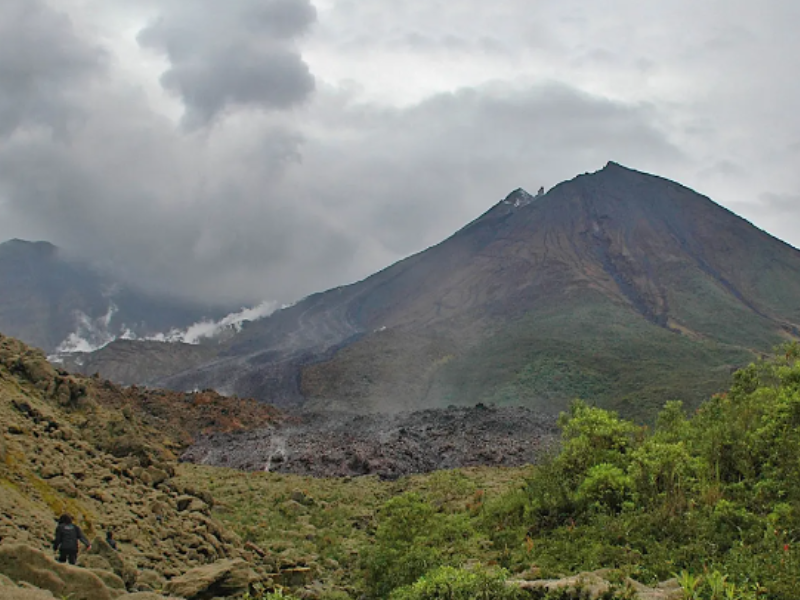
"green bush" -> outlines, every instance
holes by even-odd
[[[630,477],[620,468],[612,464],[602,463],[592,467],[577,489],[576,496],[577,500],[587,506],[614,513],[620,512],[624,503],[630,499],[632,490],[632,482]]]
[[[374,545],[364,552],[363,564],[367,589],[374,597],[385,598],[394,588],[411,584],[427,572],[439,566],[459,564],[479,550],[479,539],[467,513],[440,513],[418,493],[410,492],[391,499],[381,509],[378,514],[379,524],[376,531]]]
[[[523,597],[520,589],[506,584],[508,573],[500,569],[486,568],[478,565],[468,569],[445,566],[436,569],[426,574],[411,585],[402,587],[394,591],[390,596],[390,600],[512,600]]]

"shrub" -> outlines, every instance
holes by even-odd
[[[614,513],[618,513],[621,509],[624,502],[631,497],[631,479],[622,469],[612,464],[602,463],[591,468],[577,490],[576,499],[586,506]]]
[[[390,595],[390,600],[512,600],[521,598],[521,591],[517,588],[506,584],[507,574],[504,570],[488,568],[479,565],[469,569],[445,566],[434,570],[426,574],[411,585],[397,589]]]

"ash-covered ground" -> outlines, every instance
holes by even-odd
[[[248,470],[257,470],[323,477],[377,475],[387,480],[405,475],[466,466],[518,466],[536,462],[557,439],[556,417],[520,407],[499,407],[478,405],[474,407],[453,407],[396,414],[377,414],[357,415],[338,413],[305,413],[288,418],[279,425],[240,433],[214,434],[199,439],[180,457],[183,461]]]

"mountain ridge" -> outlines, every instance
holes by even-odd
[[[355,283],[309,296],[292,306],[246,326],[205,363],[151,382],[178,389],[215,388],[288,406],[336,407],[357,410],[401,410],[486,401],[558,410],[575,395],[643,417],[675,395],[691,405],[724,386],[728,372],[785,339],[797,339],[800,319],[800,252],[683,185],[610,162],[602,169],[559,184],[528,202],[516,202],[525,190],[516,190],[445,240]],[[657,387],[646,375],[662,369],[675,372],[675,381]],[[681,389],[678,376],[699,375],[694,389]]]

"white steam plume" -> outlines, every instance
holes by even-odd
[[[165,334],[158,334],[142,339],[167,342],[181,342],[191,344],[198,344],[201,340],[215,338],[222,334],[230,332],[237,332],[241,330],[243,323],[250,321],[254,321],[267,316],[274,312],[277,306],[274,302],[266,301],[252,308],[244,308],[238,312],[229,314],[218,321],[204,320],[193,324],[184,330],[174,329]]]
[[[76,311],[76,331],[72,333],[57,347],[55,355],[48,358],[54,362],[60,362],[59,355],[73,353],[89,353],[100,349],[117,339],[156,341],[165,342],[179,342],[198,345],[203,339],[212,339],[222,335],[240,331],[245,322],[254,321],[267,316],[276,310],[277,303],[266,301],[254,307],[244,308],[217,321],[203,320],[191,325],[185,329],[174,328],[168,332],[145,336],[139,335],[123,323],[117,332],[111,330],[112,317],[119,311],[112,302],[106,314],[94,319],[80,311]]]

